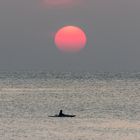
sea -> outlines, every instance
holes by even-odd
[[[0,140],[140,140],[140,72],[110,73],[112,72],[97,72],[93,73],[85,72],[78,73],[74,72],[58,72],[36,71],[18,71],[14,72],[2,71],[0,73]],[[62,108],[63,113],[76,115],[76,117],[70,118],[47,117],[53,115],[58,114]]]

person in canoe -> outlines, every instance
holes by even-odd
[[[58,117],[59,116],[60,117],[64,116],[63,111],[64,110],[60,110]]]
[[[58,117],[75,117],[77,115],[73,115],[63,114],[63,110],[60,110]]]
[[[63,110],[60,110],[59,114],[58,115],[50,116],[48,117],[75,117],[77,115],[73,115],[63,114]]]

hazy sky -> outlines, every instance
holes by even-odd
[[[0,0],[0,69],[14,70],[23,69],[31,69],[61,71],[109,71],[131,71],[135,70],[140,71],[140,0]],[[54,35],[57,30],[66,25],[73,25],[81,27],[86,33],[88,42],[84,50],[74,54],[61,53],[56,47],[54,43]]]

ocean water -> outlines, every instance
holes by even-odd
[[[140,73],[92,73],[68,73],[46,72],[21,71],[19,72],[0,72],[0,140],[140,140]],[[60,109],[63,109],[64,113],[69,114],[74,114],[77,116],[73,118],[51,118],[47,116],[51,115],[58,114]]]

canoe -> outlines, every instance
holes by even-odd
[[[59,116],[61,115],[48,116],[49,117],[75,117],[77,115],[73,115],[63,114],[64,115]]]

